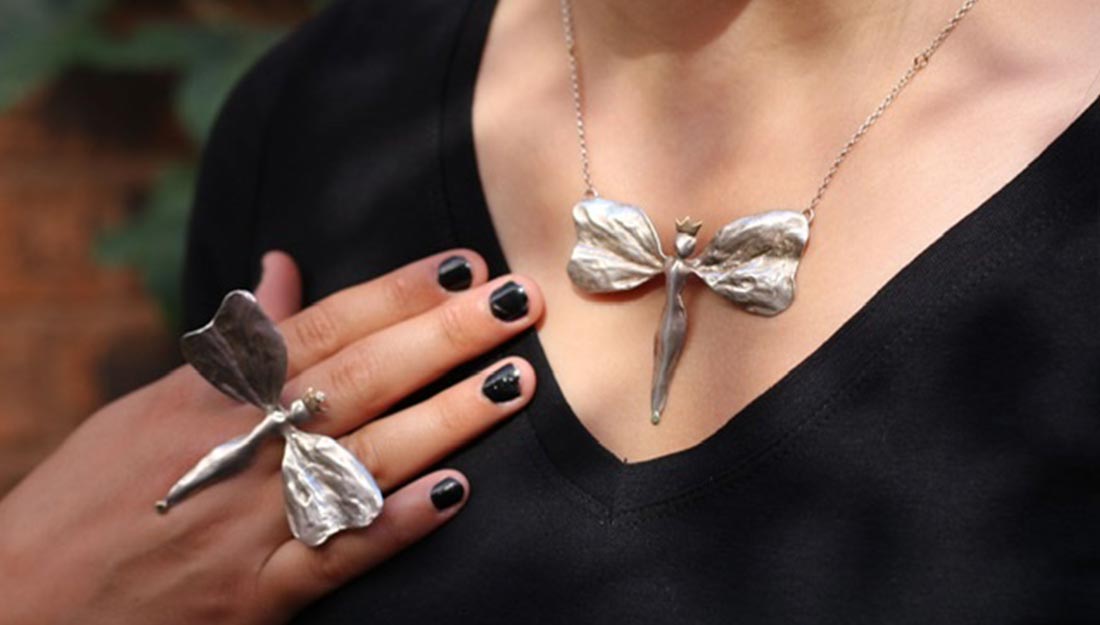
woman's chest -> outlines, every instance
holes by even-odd
[[[577,236],[570,211],[583,188],[568,92],[549,88],[520,92],[509,78],[523,59],[522,51],[506,60],[490,39],[475,94],[473,128],[480,176],[496,236],[511,269],[535,278],[545,292],[548,308],[538,336],[562,392],[588,431],[619,457],[633,461],[665,455],[698,444],[809,356],[914,259],[1023,170],[1098,93],[1082,76],[1036,95],[1041,79],[1027,88],[989,75],[969,100],[934,108],[927,101],[957,93],[948,76],[931,81],[898,105],[847,162],[820,205],[795,276],[795,296],[790,308],[773,317],[748,314],[692,277],[684,291],[687,331],[660,426],[649,425],[655,344],[668,294],[659,277],[630,291],[608,295],[588,295],[569,279],[566,269]],[[705,222],[698,239],[701,249],[718,228],[732,220],[764,210],[798,208],[812,191],[826,162],[800,157],[797,151],[828,154],[827,141],[800,144],[792,130],[792,148],[751,146],[738,151],[755,157],[706,163],[692,158],[678,160],[645,139],[651,122],[595,106],[589,117],[589,156],[603,196],[643,207],[653,221],[666,249],[671,251],[675,219],[689,216]],[[563,87],[555,66],[531,62],[525,79]],[[761,119],[762,127],[775,126],[775,120]],[[847,131],[839,129],[833,135],[842,140]]]

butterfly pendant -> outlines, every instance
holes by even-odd
[[[802,212],[785,210],[768,211],[740,218],[719,229],[698,257],[692,258],[701,223],[685,219],[676,221],[675,256],[664,254],[654,224],[640,208],[597,197],[583,200],[572,209],[577,238],[567,269],[571,280],[582,290],[592,293],[604,293],[630,290],[663,273],[665,277],[666,302],[655,340],[650,419],[654,425],[659,423],[667,402],[669,386],[685,342],[687,322],[682,293],[691,274],[698,275],[712,290],[752,313],[771,317],[788,308],[794,299],[796,271],[809,236],[809,221]]]
[[[184,357],[204,378],[228,396],[259,408],[265,412],[265,418],[249,432],[214,448],[177,482],[155,508],[162,513],[208,483],[235,473],[248,465],[264,440],[277,433],[286,440],[282,466],[286,514],[291,531],[297,539],[312,547],[318,546],[340,530],[367,526],[382,512],[383,496],[373,477],[355,456],[330,437],[302,431],[296,426],[323,409],[324,395],[312,389],[285,408],[279,400],[287,376],[287,352],[284,340],[251,293],[237,289],[225,297],[213,319],[204,327],[184,335],[181,344]]]

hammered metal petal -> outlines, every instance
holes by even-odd
[[[600,198],[582,200],[572,209],[577,238],[567,269],[569,276],[577,286],[588,292],[602,293],[632,289],[662,272],[666,257],[661,248],[659,237],[653,224],[641,209]]]
[[[717,232],[701,254],[688,262],[696,274],[706,282],[715,292],[740,305],[748,312],[768,316],[776,315],[790,306],[795,295],[795,274],[809,235],[809,224],[802,212],[778,210],[751,215],[731,222]]]
[[[205,378],[220,390],[238,401],[250,403],[266,410],[278,406],[287,371],[287,355],[285,343],[273,324],[262,311],[251,292],[236,290],[226,295],[214,317],[206,326],[185,334],[181,340],[181,349],[186,360]]]
[[[341,530],[367,526],[380,514],[383,507],[383,496],[373,477],[353,455],[334,440],[326,436],[304,432],[292,426],[285,431],[286,445],[282,466],[284,481],[285,506],[288,522],[295,537],[311,547],[316,547]]]

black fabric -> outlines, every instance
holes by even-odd
[[[522,354],[538,369],[539,391],[530,407],[442,464],[464,470],[474,487],[467,508],[436,534],[301,614],[299,623],[884,623],[1100,623],[1100,104],[1093,104],[1021,174],[919,255],[819,349],[698,447],[651,461],[623,466],[588,434],[562,397],[533,330],[408,399],[415,402],[505,354]],[[494,4],[488,0],[359,1],[338,3],[289,39],[250,73],[231,97],[206,154],[190,239],[186,291],[189,326],[203,324],[227,289],[253,286],[263,250],[285,248],[301,262],[308,301],[452,246],[469,246],[484,254],[494,275],[508,272],[480,188],[470,126],[472,89]]]

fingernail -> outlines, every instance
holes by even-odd
[[[440,285],[445,289],[449,291],[459,291],[468,288],[472,283],[473,277],[471,265],[465,257],[456,255],[443,260],[440,265],[438,271],[438,280]]]
[[[448,477],[438,483],[431,489],[430,494],[431,501],[438,511],[442,511],[455,505],[462,501],[465,491],[464,487],[461,482],[453,478]]]
[[[482,387],[483,394],[495,403],[502,403],[519,397],[521,393],[520,382],[520,371],[515,365],[508,363],[495,371],[487,377]]]
[[[512,321],[520,318],[528,313],[528,299],[523,286],[513,281],[510,281],[493,291],[490,298],[490,304],[493,315],[499,319],[506,321]]]

